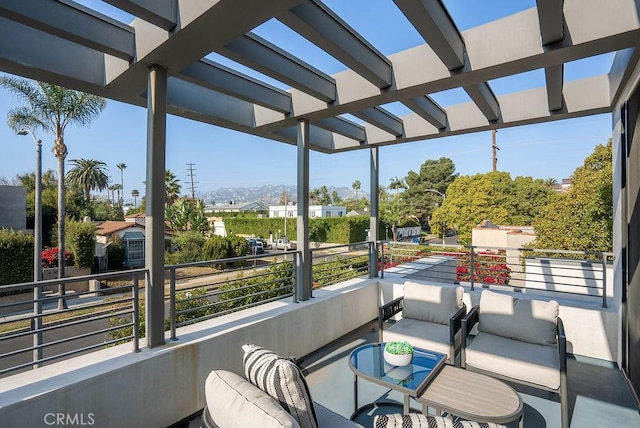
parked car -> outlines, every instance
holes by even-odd
[[[265,251],[262,242],[256,239],[252,238],[248,240],[249,245],[248,254],[251,255],[264,254]]]
[[[286,236],[282,238],[277,239],[273,242],[272,246],[277,249],[281,249],[285,251],[292,250],[296,249],[296,245],[290,241]]]

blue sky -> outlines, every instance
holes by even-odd
[[[169,116],[167,122],[167,166],[181,181],[186,195],[188,178],[187,163],[194,163],[198,190],[211,190],[223,187],[244,187],[271,184],[296,185],[296,147],[176,117]],[[604,115],[505,129],[498,131],[498,170],[510,172],[512,176],[531,176],[537,178],[567,178],[597,144],[605,143],[611,135],[611,117]],[[144,194],[146,146],[146,110],[109,100],[103,114],[87,128],[68,128],[64,136],[69,150],[68,160],[82,158],[102,160],[107,164],[114,183],[121,179],[115,164],[125,162],[124,182],[126,196],[135,188]],[[426,159],[452,158],[461,176],[491,171],[491,132],[481,132],[468,135],[428,140],[380,148],[380,185],[388,185],[392,177],[405,177],[410,170],[417,171]],[[391,0],[324,0],[327,4],[383,53],[387,55],[424,43]],[[369,150],[360,151],[329,155],[311,152],[310,186],[350,186],[356,180],[361,180],[363,190],[369,190]],[[30,136],[16,136],[6,124],[6,114],[19,103],[11,94],[0,92],[0,146],[4,155],[0,159],[0,178],[11,179],[17,174],[34,171],[34,146]],[[534,6],[535,0],[509,1],[445,0],[446,5],[461,31]],[[279,45],[325,72],[332,74],[346,68],[277,21],[269,21],[255,30],[258,34]],[[535,71],[489,82],[496,95],[544,86],[543,70]],[[611,58],[605,55],[570,63],[565,68],[565,81],[604,73],[609,69]],[[81,2],[127,24],[132,18],[101,1],[83,0]],[[430,95],[443,106],[469,101],[463,90],[453,90]],[[56,161],[51,151],[54,137],[40,133],[38,137],[43,140],[43,169],[56,169]],[[252,72],[233,62],[214,54],[208,57],[285,89],[281,83]],[[398,115],[406,114],[408,110],[399,104],[385,106]]]

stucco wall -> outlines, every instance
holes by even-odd
[[[212,369],[226,369],[243,374],[241,345],[251,343],[266,347],[286,356],[304,356],[376,318],[379,299],[378,284],[375,280],[354,280],[347,283],[314,291],[314,299],[294,304],[290,300],[274,302],[180,329],[178,341],[167,341],[166,345],[152,349],[143,348],[140,353],[131,353],[131,345],[117,346],[0,380],[0,418],[2,426],[47,427],[43,417],[49,413],[63,412],[82,416],[87,420],[90,413],[96,427],[166,427],[202,409],[204,405],[204,380]]]
[[[0,228],[5,228],[12,229],[16,231],[24,231],[26,228],[26,189],[21,186],[0,186]]]

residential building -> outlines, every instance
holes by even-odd
[[[229,204],[218,204],[211,206],[206,207],[205,210],[206,213],[233,212],[258,212],[267,211],[268,207],[260,201],[256,201],[243,203],[237,203],[231,200]]]
[[[482,248],[488,247],[519,248],[532,241],[537,237],[532,226],[515,226],[495,225],[489,220],[485,220],[472,230],[472,245]]]
[[[98,259],[98,264],[100,270],[104,270],[108,264],[107,255],[107,248],[111,243],[114,237],[117,236],[123,240],[125,247],[125,259],[123,267],[130,268],[143,267],[145,264],[145,233],[144,214],[134,214],[136,215],[127,216],[125,221],[105,221],[97,223],[96,230],[96,243],[95,254]],[[165,226],[165,246],[169,245],[172,236],[169,228]]]
[[[310,205],[308,208],[309,218],[316,218],[342,217],[346,216],[346,207],[329,205]],[[288,217],[292,218],[297,216],[297,206],[294,204],[269,206],[269,218],[281,218]]]
[[[12,186],[2,185],[0,188],[0,228],[12,229],[15,231],[26,231],[26,189],[21,186]]]

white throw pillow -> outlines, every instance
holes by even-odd
[[[299,368],[291,361],[281,357],[275,353],[266,349],[246,344],[243,348],[245,352],[244,359],[245,376],[253,384],[264,391],[280,403],[298,422],[302,428],[318,428],[318,423],[313,404],[305,378]]]

